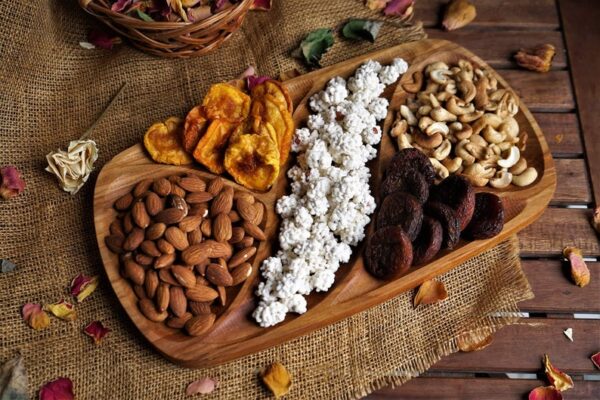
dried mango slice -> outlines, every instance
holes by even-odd
[[[218,119],[211,122],[206,132],[198,143],[193,153],[193,157],[215,174],[222,174],[225,170],[223,162],[228,141],[230,136],[235,129],[236,125],[223,120]]]
[[[269,188],[276,179],[279,173],[279,152],[276,144],[271,137],[263,132],[258,134],[241,134],[232,141],[226,151],[224,164],[227,171],[238,183],[250,189],[261,190],[265,190]]]
[[[265,94],[269,94],[275,98],[279,104],[285,106],[288,110],[290,114],[293,112],[293,104],[289,93],[285,87],[279,82],[275,80],[268,80],[256,86],[251,90],[251,95],[254,99],[258,99],[262,98]]]
[[[266,93],[261,99],[254,99],[252,104],[251,115],[262,120],[267,122],[272,125],[276,133],[277,138],[276,142],[278,146],[280,154],[280,165],[284,165],[288,158],[294,131],[294,123],[291,115],[286,106],[282,106],[273,95]]]
[[[207,116],[210,120],[221,119],[233,123],[240,122],[246,118],[249,113],[251,100],[249,96],[236,87],[226,83],[220,83],[211,86],[203,101],[203,105]]]
[[[160,122],[153,124],[146,132],[144,138],[144,145],[153,160],[159,163],[177,165],[191,164],[193,161],[189,154],[186,153],[181,143],[181,131],[183,127],[182,120],[176,117],[170,117],[164,123]]]
[[[208,126],[209,122],[203,107],[201,106],[196,106],[190,110],[186,117],[183,131],[182,140],[183,147],[188,153],[192,153],[196,147],[199,141],[204,134]]]

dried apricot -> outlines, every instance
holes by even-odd
[[[286,105],[280,105],[273,96],[267,93],[261,98],[252,101],[251,115],[262,121],[269,122],[273,127],[277,136],[276,140],[280,154],[280,162],[283,166],[288,158],[294,131],[294,123],[291,114],[288,110]]]
[[[273,96],[279,104],[285,106],[288,110],[290,114],[293,112],[293,104],[291,98],[287,89],[279,82],[275,80],[268,80],[254,87],[251,92],[251,96],[256,99],[258,99],[262,97],[266,94]]]
[[[416,171],[412,170],[404,170],[400,171],[396,171],[386,177],[382,183],[381,192],[382,197],[385,197],[390,194],[399,191],[408,193],[412,195],[421,203],[425,203],[429,196],[429,185],[423,175]]]
[[[407,193],[401,192],[395,192],[385,198],[377,216],[377,228],[380,229],[389,226],[400,226],[408,236],[411,241],[415,239],[420,231],[423,217],[423,210],[421,205],[415,197]]]
[[[413,264],[417,265],[426,263],[435,257],[441,248],[443,240],[443,228],[439,221],[426,215],[424,216],[422,225],[419,234],[413,243]]]
[[[475,206],[473,216],[470,222],[464,231],[464,235],[468,238],[473,240],[490,238],[500,233],[504,225],[504,209],[501,198],[494,194],[486,192],[480,192],[475,195]]]
[[[196,147],[199,141],[205,132],[209,122],[202,106],[196,106],[190,110],[186,117],[184,127],[182,138],[182,143],[184,148],[188,153],[192,153]]]
[[[221,119],[231,123],[238,123],[245,119],[249,113],[251,100],[249,96],[236,87],[226,83],[213,84],[204,99],[202,104],[205,110],[207,117],[211,120]]]
[[[198,143],[193,153],[193,157],[200,163],[207,167],[210,171],[216,174],[221,174],[225,171],[224,162],[225,153],[230,135],[237,125],[218,119],[211,122],[206,132]]]
[[[408,270],[413,260],[413,249],[410,239],[403,229],[397,226],[389,226],[377,230],[369,239],[365,252],[365,266],[368,272],[377,278],[382,279],[391,279],[399,276],[407,270]]]
[[[472,218],[475,206],[475,193],[472,185],[466,177],[459,175],[451,175],[440,183],[432,188],[431,195],[432,200],[441,202],[446,204],[453,208],[459,219],[460,231],[464,230]]]
[[[439,221],[443,228],[444,232],[442,246],[446,248],[451,249],[457,244],[460,238],[459,220],[454,210],[449,206],[443,203],[433,201],[427,203],[425,206],[425,214]]]
[[[418,149],[414,148],[407,148],[396,153],[389,163],[386,171],[386,175],[391,175],[395,172],[407,170],[412,170],[421,173],[429,185],[433,184],[436,175],[433,167],[428,157]]]
[[[176,117],[170,117],[164,122],[159,122],[152,125],[147,131],[144,136],[144,145],[153,160],[159,163],[177,165],[183,165],[190,164],[194,161],[184,149],[181,142],[181,133],[183,126],[182,120]]]

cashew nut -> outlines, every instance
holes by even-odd
[[[444,102],[454,96],[454,94],[444,91],[442,92],[440,92],[435,96],[438,101],[442,101]]]
[[[463,139],[456,144],[455,148],[455,152],[456,156],[461,158],[463,160],[463,164],[466,166],[472,165],[475,161],[475,157],[474,157],[469,153],[465,147],[465,146],[471,142],[467,139]]]
[[[444,135],[442,136],[447,136],[449,132],[449,129],[447,125],[443,122],[434,122],[425,129],[425,133],[429,136],[433,135],[437,133]]]
[[[513,174],[514,175],[518,175],[524,172],[527,168],[527,162],[525,158],[521,157],[517,163],[510,168],[509,167],[509,172]]]
[[[474,122],[472,126],[474,134],[479,134],[484,127],[488,125],[492,126],[495,129],[499,128],[500,124],[503,122],[502,118],[495,114],[489,113],[485,113],[481,118]]]
[[[465,149],[474,157],[478,160],[484,160],[490,157],[491,155],[491,151],[486,147],[488,146],[482,146],[478,144],[472,142],[465,145]]]
[[[519,132],[519,127],[517,122],[515,118],[511,117],[507,117],[499,127],[498,126],[499,131],[510,137],[515,138],[518,136]]]
[[[431,75],[432,71],[439,70],[449,70],[449,66],[445,63],[441,61],[439,61],[428,65],[425,70],[425,73],[429,76]]]
[[[430,115],[435,121],[442,122],[448,122],[455,121],[457,120],[457,116],[449,112],[449,111],[442,107],[436,107],[431,111]]]
[[[403,133],[405,134],[400,134],[397,138],[397,143],[400,150],[401,150],[414,147],[411,144],[413,140],[412,137],[413,136],[408,133]]]
[[[449,156],[452,146],[449,140],[446,139],[434,150],[432,154],[433,158],[437,159],[437,160],[441,161],[445,159]]]
[[[458,120],[462,123],[469,123],[479,119],[480,118],[484,115],[484,111],[480,110],[475,110],[474,112],[458,116]]]
[[[408,124],[408,125],[413,126],[417,125],[417,120],[415,116],[411,110],[405,105],[401,105],[400,108],[400,114],[404,117]]]
[[[416,132],[413,138],[415,143],[422,147],[429,149],[432,149],[437,147],[441,144],[443,140],[443,136],[438,132],[435,133],[429,136],[425,135],[420,132]]]
[[[509,153],[506,158],[502,158],[498,161],[498,165],[503,168],[509,168],[516,164],[520,157],[520,152],[519,150],[516,146],[512,146],[509,151]]]
[[[430,103],[433,108],[439,107],[441,106],[436,96],[432,93],[430,94],[429,95],[429,99]]]
[[[438,92],[439,90],[440,85],[432,81],[429,81],[424,91],[423,91],[425,94],[429,94]]]
[[[397,119],[394,124],[390,132],[390,135],[395,138],[407,132],[408,126],[408,122],[404,119]]]
[[[506,141],[508,142],[503,142],[498,144],[499,149],[500,147],[501,152],[508,151],[513,145],[512,141]]]
[[[470,137],[470,141],[473,143],[483,147],[487,147],[488,145],[487,141],[485,141],[485,139],[479,135],[473,135]]]
[[[469,180],[474,186],[481,187],[485,186],[489,181],[489,179],[495,174],[495,169],[491,168],[486,168],[482,165],[478,163],[474,163],[464,169],[463,173]]]
[[[447,168],[450,173],[455,173],[460,168],[461,168],[463,161],[463,159],[459,157],[451,158],[448,157],[442,161],[442,164]]]
[[[422,105],[424,106],[420,106],[417,111],[417,114],[423,116],[429,115],[430,111],[431,113],[432,107],[429,105]]]
[[[448,177],[449,176],[449,172],[447,168],[436,159],[434,158],[430,158],[430,162],[431,162],[434,169],[437,177],[442,180]]]
[[[447,101],[446,106],[447,110],[451,113],[457,116],[466,114],[474,112],[474,108],[473,104],[469,104],[468,106],[461,102],[462,104],[463,105],[459,105],[455,96],[453,96]]]
[[[492,187],[500,189],[506,188],[512,182],[513,176],[511,173],[505,170],[501,170],[496,173],[496,175],[491,179],[490,179],[489,183]]]
[[[502,152],[502,150],[499,145],[494,143],[495,144],[491,144],[489,147],[496,156],[500,156]]]
[[[449,79],[447,83],[444,85],[443,86],[443,91],[447,93],[449,93],[453,95],[457,93],[456,81]]]
[[[475,84],[470,80],[462,80],[458,85],[458,89],[462,94],[462,98],[465,102],[466,103],[470,103],[475,97],[477,92]]]
[[[403,84],[402,87],[406,92],[413,93],[417,93],[420,89],[422,87],[423,81],[423,73],[420,71],[415,71],[412,76],[412,82]]]
[[[429,116],[424,116],[420,118],[418,123],[418,127],[421,131],[425,131],[427,127],[428,127],[436,121],[432,120]]]
[[[488,143],[492,143],[495,144],[500,143],[504,141],[506,137],[506,135],[494,129],[492,126],[489,125],[484,128],[482,136]]]
[[[459,140],[467,139],[471,137],[472,135],[472,129],[470,125],[468,124],[463,124],[462,128],[458,131],[454,132],[454,136]]]
[[[534,182],[537,178],[538,174],[536,169],[532,167],[528,167],[525,171],[518,175],[513,175],[512,182],[514,184],[521,187],[527,186]]]
[[[473,80],[473,73],[474,75],[473,65],[468,60],[462,59],[458,61],[458,66],[460,67],[461,71],[459,75],[462,80],[466,80],[471,81]]]
[[[519,137],[518,146],[521,151],[525,151],[528,138],[528,136],[527,132],[523,132]]]
[[[489,99],[496,102],[500,101],[506,92],[506,89],[499,89],[494,91],[489,94]]]
[[[487,91],[489,88],[489,82],[487,77],[483,76],[475,83],[476,89],[476,94],[474,100],[475,107],[478,109],[484,108],[489,102]]]

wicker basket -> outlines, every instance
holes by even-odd
[[[112,11],[109,2],[105,0],[79,0],[81,7],[86,11],[99,19],[121,35],[129,39],[134,46],[146,52],[163,57],[178,58],[185,58],[203,55],[217,48],[239,28],[253,1],[254,0],[243,0],[224,10],[203,20],[194,23],[186,22],[149,22],[120,13]]]

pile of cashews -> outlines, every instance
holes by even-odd
[[[474,66],[468,60],[459,60],[458,65],[450,67],[445,62],[436,62],[427,66],[424,72],[418,71],[413,74],[413,82],[403,84],[401,88],[415,96],[408,98],[406,104],[401,106],[390,133],[396,140],[400,149],[417,148],[429,157],[435,169],[438,180],[443,180],[451,174],[461,174],[468,178],[473,185],[480,187],[488,185],[501,189],[513,184],[522,187],[532,184],[538,176],[537,169],[527,166],[527,160],[520,155],[525,149],[528,136],[526,132],[521,132],[514,116],[519,112],[519,100],[512,91],[498,87],[498,81],[488,72]]]

